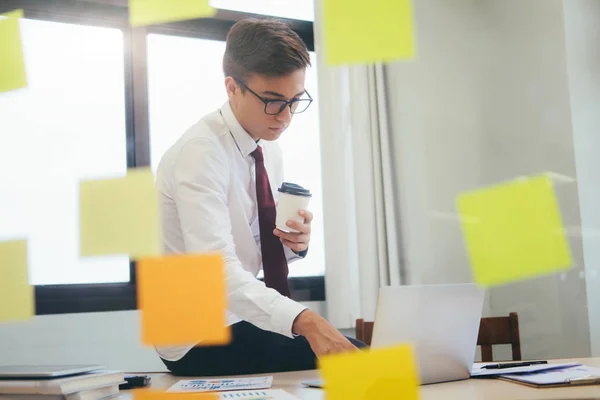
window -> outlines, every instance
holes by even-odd
[[[37,315],[136,309],[135,268],[126,256],[80,258],[78,253],[78,182],[83,179],[124,176],[127,167],[151,165],[155,167],[162,154],[190,125],[227,100],[220,80],[203,78],[221,76],[221,60],[226,34],[235,21],[249,14],[235,2],[215,6],[227,10],[212,18],[178,22],[146,28],[149,35],[130,29],[127,19],[127,8],[118,2],[88,2],[84,5],[68,0],[19,0],[0,6],[0,13],[23,7],[26,19],[20,20],[29,85],[26,89],[0,94],[0,240],[29,239],[30,282],[35,286]],[[297,280],[293,288],[301,300],[321,300],[324,295],[322,275],[316,283],[310,279]],[[283,15],[274,7],[275,16],[298,19],[291,24],[309,48],[313,48],[312,22],[291,14]],[[198,96],[198,87],[215,95],[211,98]],[[171,63],[169,59],[180,59],[184,52],[187,63]],[[254,7],[271,7],[269,3],[253,2]],[[263,11],[256,8],[250,12],[260,15]],[[175,99],[175,107],[164,98]]]
[[[148,36],[148,72],[150,123],[150,143],[152,168],[155,172],[163,153],[193,124],[209,112],[218,108],[227,100],[223,82],[222,59],[225,48],[225,42],[200,39],[152,34]],[[310,189],[313,193],[310,209],[315,213],[310,255],[307,259],[298,261],[290,265],[290,276],[319,276],[324,274],[324,262],[320,158],[318,105],[316,100],[307,112],[296,115],[290,127],[282,136],[280,143],[284,156],[285,180],[298,183]],[[307,71],[306,88],[317,101],[317,80],[316,67]],[[316,66],[315,54],[311,53],[312,64]]]
[[[221,106],[227,99],[222,76],[222,60],[226,42],[155,34],[149,34],[148,39],[148,79],[151,165],[154,172],[162,156],[169,147],[191,126],[205,115]]]
[[[21,29],[29,86],[25,89],[0,94],[0,208],[0,240],[27,238],[29,243],[30,282],[35,285],[129,282],[129,259],[125,256],[96,257],[85,259],[79,258],[78,217],[78,183],[80,179],[109,176],[124,176],[127,167],[126,150],[125,95],[123,32],[117,29],[94,27],[36,20],[21,20]]]
[[[279,140],[284,158],[285,181],[297,183],[311,190],[313,196],[310,202],[309,208],[313,213],[315,217],[313,221],[309,256],[305,259],[296,261],[289,266],[290,276],[324,276],[325,270],[324,237],[322,203],[323,205],[322,194],[320,148],[319,113],[318,94],[318,84],[316,67],[317,63],[315,52],[310,52],[312,67],[307,70],[305,86],[314,100],[310,107],[306,112],[295,115],[289,127],[284,133]]]
[[[291,19],[310,21],[314,21],[314,4],[313,0],[254,0],[250,1],[246,0],[211,0],[210,3],[215,8],[239,11],[251,13]]]

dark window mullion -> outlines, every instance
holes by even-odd
[[[128,29],[128,39],[127,54],[129,67],[128,72],[131,77],[129,86],[130,104],[130,110],[127,116],[132,119],[131,136],[128,135],[128,147],[131,143],[131,151],[128,151],[128,157],[132,158],[132,167],[150,167],[150,142],[149,119],[148,80],[147,49],[147,36],[145,28]],[[135,288],[136,282],[136,265],[135,261],[131,261],[130,266],[130,282]]]
[[[130,72],[132,76],[132,102],[134,154],[134,166],[139,167],[146,167],[150,166],[150,143],[148,85],[147,44],[147,36],[145,28],[136,28],[131,30],[130,53]]]

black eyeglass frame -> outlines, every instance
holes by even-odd
[[[249,88],[247,84],[242,80],[236,79],[237,82],[250,92],[262,102],[264,103],[264,110],[265,114],[270,115],[277,115],[281,113],[287,105],[289,107],[292,114],[299,114],[305,112],[309,108],[313,101],[312,96],[305,89],[304,93],[308,96],[308,99],[303,99],[281,100],[269,100],[264,98]],[[274,113],[268,113],[267,108],[270,103],[280,103],[282,104],[278,112]],[[301,103],[308,102],[306,106],[302,111],[296,112],[292,107],[294,103],[303,104]]]

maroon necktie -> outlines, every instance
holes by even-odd
[[[284,296],[290,297],[290,293],[288,283],[288,267],[283,245],[278,237],[273,234],[276,223],[276,208],[267,173],[264,163],[264,158],[261,147],[257,146],[256,150],[251,153],[255,160],[257,200],[260,236],[265,286],[275,289]]]

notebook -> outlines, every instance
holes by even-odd
[[[58,395],[66,395],[82,391],[120,384],[124,381],[124,373],[115,371],[97,371],[73,376],[51,379],[0,379],[0,394],[35,394]]]
[[[104,366],[100,365],[10,365],[6,366],[0,366],[0,378],[52,378],[79,374],[104,369]]]
[[[569,386],[584,385],[600,384],[600,368],[581,365],[562,369],[533,372],[517,374],[502,375],[498,377],[503,380],[518,383],[532,387],[541,388],[548,388]]]

